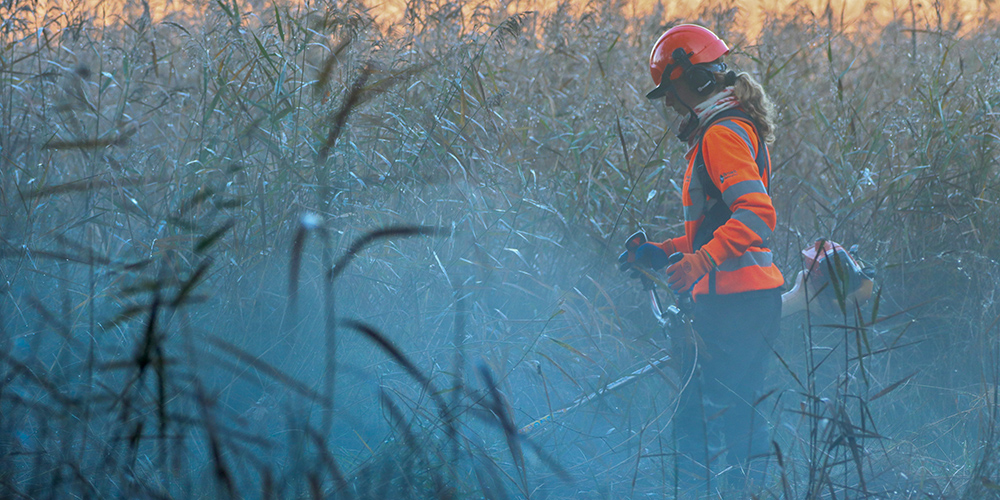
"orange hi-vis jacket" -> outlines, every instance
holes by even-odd
[[[769,195],[770,158],[765,144],[760,138],[749,116],[739,109],[722,112],[711,118],[701,138],[686,156],[688,164],[683,183],[682,201],[685,220],[685,234],[671,240],[678,251],[691,254],[703,246],[718,265],[695,285],[692,291],[693,298],[706,293],[726,294],[778,288],[785,283],[782,274],[774,263],[768,243],[776,225],[776,213]],[[709,180],[713,185],[705,186]]]

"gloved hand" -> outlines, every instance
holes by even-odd
[[[677,251],[671,239],[660,243],[655,243],[647,242],[637,247],[634,252],[627,251],[622,253],[619,257],[620,269],[623,272],[633,269],[633,264],[637,264],[642,267],[655,270],[661,269],[667,265],[669,256]],[[633,270],[632,277],[637,279],[641,274],[637,271]]]
[[[716,264],[710,254],[703,248],[692,254],[683,254],[682,259],[666,269],[668,286],[676,293],[682,293],[689,292],[697,282],[713,268]]]

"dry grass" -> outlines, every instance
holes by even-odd
[[[640,225],[659,238],[681,231],[675,184],[682,172],[681,149],[645,98],[647,46],[671,19],[629,17],[613,2],[515,15],[452,3],[414,2],[406,22],[381,32],[361,5],[256,4],[250,14],[226,1],[196,5],[203,18],[171,17],[151,23],[140,4],[110,24],[68,4],[39,21],[25,3],[0,4],[0,431],[0,497],[618,498],[673,495],[677,490],[671,452],[672,376],[652,376],[593,403],[526,439],[516,428],[620,377],[654,355],[660,338],[640,292],[613,268],[620,240]],[[734,64],[763,80],[780,111],[773,186],[780,220],[774,246],[789,276],[798,268],[797,249],[823,235],[852,245],[881,269],[879,301],[835,318],[801,317],[785,323],[768,381],[774,391],[757,405],[773,427],[774,448],[761,498],[983,498],[999,496],[1000,468],[995,442],[999,383],[1000,181],[997,164],[998,28],[993,22],[959,26],[959,6],[938,5],[935,16],[921,17],[905,9],[887,26],[794,7],[772,17],[760,37],[739,33],[735,8],[711,7],[697,16],[732,42]],[[720,488],[743,488],[723,474]]]

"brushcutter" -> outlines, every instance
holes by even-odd
[[[836,311],[837,307],[851,303],[862,303],[870,299],[874,288],[875,269],[857,259],[858,245],[853,245],[849,251],[832,240],[820,239],[802,250],[803,269],[797,273],[793,287],[782,295],[782,318],[807,309],[807,303],[817,302],[820,312],[829,313]],[[684,293],[676,297],[677,306],[671,305],[665,311],[660,307],[658,297],[654,291],[657,283],[662,284],[655,274],[631,262],[630,267],[638,274],[644,288],[650,294],[655,317],[666,331],[674,331],[681,326],[683,313],[690,316],[693,308],[693,302],[690,294]],[[627,238],[625,245],[627,252],[633,253],[648,240],[644,232],[640,230]],[[668,267],[682,258],[684,254],[678,253],[671,254],[666,262]]]
[[[804,310],[808,302],[821,297],[821,309],[826,309],[829,303],[838,301],[837,296],[844,301],[864,302],[872,296],[874,269],[863,266],[851,253],[857,254],[856,244],[849,252],[837,243],[826,240],[819,240],[802,251],[805,269],[797,274],[794,286],[782,296],[782,317]],[[642,285],[649,295],[650,306],[654,317],[669,339],[671,334],[681,331],[692,311],[693,301],[688,293],[676,297],[676,303],[663,308],[656,291],[657,283],[663,284],[653,272],[633,263],[634,270],[639,273]],[[672,358],[668,353],[661,357],[648,361],[644,365],[597,390],[577,398],[571,404],[550,413],[520,428],[519,433],[523,435],[536,431],[548,423],[610,392],[623,387],[660,367]],[[625,244],[626,250],[632,252],[648,241],[645,233],[640,230],[628,237]],[[683,254],[675,253],[668,258],[668,266],[680,260]]]

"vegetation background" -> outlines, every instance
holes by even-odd
[[[1000,452],[997,448],[1000,292],[1000,174],[997,164],[1000,44],[991,4],[896,5],[888,21],[872,15],[875,3],[853,16],[832,3],[813,10],[803,2],[763,11],[761,27],[745,21],[752,8],[711,2],[690,13],[662,3],[645,14],[622,2],[562,3],[550,9],[414,0],[397,23],[377,24],[372,8],[352,2],[178,2],[176,11],[155,18],[146,2],[117,6],[6,0],[0,11],[0,498],[520,498],[674,497],[684,487],[673,466],[670,426],[677,377],[662,371],[576,410],[526,437],[515,430],[659,356],[664,339],[648,311],[648,298],[614,267],[622,239],[640,226],[658,240],[681,232],[679,188],[683,149],[646,99],[648,47],[665,28],[684,19],[712,27],[733,47],[730,63],[764,83],[779,112],[772,187],[779,215],[774,248],[788,279],[800,268],[799,250],[822,236],[858,246],[860,256],[879,269],[879,297],[830,317],[800,314],[787,320],[769,372],[769,394],[756,404],[774,431],[767,483],[750,491],[721,477],[715,496],[775,498],[999,498]]]

